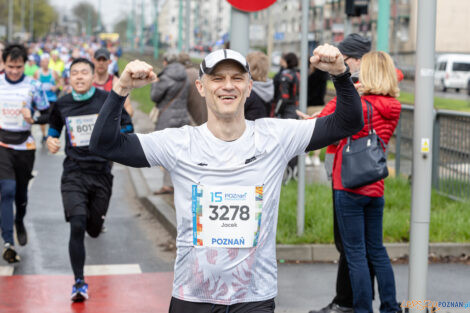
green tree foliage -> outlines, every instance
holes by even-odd
[[[50,32],[51,28],[58,19],[58,15],[56,10],[49,2],[49,0],[34,0],[33,28],[34,36],[37,38],[45,35]],[[13,34],[22,31],[21,26],[21,14],[22,2],[24,2],[24,30],[29,33],[30,25],[29,26],[30,18],[30,0],[13,0]],[[0,0],[0,25],[8,26],[8,16],[9,0]]]
[[[125,39],[127,35],[128,19],[126,18],[124,18],[120,20],[114,25],[114,32],[119,34],[120,36],[120,38]]]
[[[99,14],[91,3],[85,2],[80,2],[73,7],[72,10],[73,15],[79,20],[79,23],[84,23],[86,24],[81,26],[85,28],[82,29],[83,32],[87,32],[87,26],[89,34],[92,34],[97,29],[99,17]],[[101,23],[102,25],[102,20]]]

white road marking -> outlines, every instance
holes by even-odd
[[[0,276],[12,276],[14,272],[14,267],[12,266],[0,266]]]
[[[84,268],[84,275],[87,276],[110,275],[114,275],[137,274],[141,274],[142,272],[139,264],[115,264],[113,265],[86,265]]]

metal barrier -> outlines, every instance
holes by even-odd
[[[470,113],[442,110],[435,110],[434,126],[432,152],[432,182],[433,188],[451,198],[458,200],[470,200]],[[403,105],[400,119],[396,129],[394,150],[395,156],[395,170],[397,176],[402,174],[411,175],[412,171],[413,135],[413,116],[414,111],[413,106]],[[393,149],[393,143],[390,148]]]

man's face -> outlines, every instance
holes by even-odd
[[[249,74],[244,71],[240,65],[232,61],[224,61],[217,65],[212,74],[203,76],[201,80],[196,80],[196,85],[201,96],[205,98],[209,113],[210,114],[222,119],[232,119],[238,117],[243,117],[246,98],[250,95],[252,87],[252,81],[249,76]]]
[[[95,71],[98,75],[102,75],[108,71],[108,67],[111,61],[103,57],[99,57],[98,59],[93,59],[93,62],[95,67]]]
[[[361,59],[357,59],[352,57],[346,56],[348,55],[343,55],[344,60],[347,65],[349,66],[350,70],[351,73],[353,74],[357,72],[359,72],[360,69]]]
[[[93,80],[93,73],[91,68],[89,64],[83,63],[78,63],[73,65],[73,66],[70,70],[70,83],[75,92],[82,94],[86,93],[92,86]]]
[[[47,70],[48,68],[50,59],[48,58],[41,58],[40,62],[40,66],[43,70]]]
[[[24,72],[25,63],[24,61],[21,57],[17,59],[13,60],[12,61],[10,56],[8,56],[4,65],[5,69],[5,73],[8,79],[15,82],[19,80],[22,76]]]

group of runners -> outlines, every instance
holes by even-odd
[[[274,299],[277,293],[276,232],[281,184],[284,170],[294,156],[324,147],[361,130],[364,125],[361,100],[350,78],[350,73],[339,50],[333,46],[326,44],[316,48],[311,59],[312,65],[331,74],[337,93],[336,111],[332,114],[321,118],[304,120],[267,118],[250,121],[244,119],[244,104],[252,89],[250,70],[245,57],[236,51],[227,49],[214,51],[205,57],[200,66],[196,85],[208,108],[208,121],[202,125],[167,129],[147,134],[134,134],[128,99],[130,91],[159,80],[150,65],[138,60],[128,63],[118,79],[103,74],[109,51],[97,49],[92,60],[80,57],[71,61],[69,69],[71,92],[59,98],[50,110],[46,93],[39,82],[24,75],[24,68],[28,58],[27,50],[21,45],[7,45],[2,55],[6,72],[0,76],[0,179],[2,234],[5,244],[2,258],[11,263],[21,261],[14,247],[13,224],[15,225],[19,245],[27,244],[27,236],[23,221],[27,198],[27,186],[33,166],[35,145],[30,129],[33,124],[49,123],[47,147],[51,153],[59,152],[61,131],[65,128],[65,157],[61,182],[61,191],[66,220],[70,223],[69,255],[75,278],[71,298],[74,302],[88,299],[88,288],[83,272],[85,260],[84,233],[96,238],[101,232],[112,191],[112,161],[134,167],[162,166],[170,173],[174,186],[174,197],[177,221],[177,252],[170,312],[274,312]],[[16,218],[13,214],[13,201],[16,206]]]
[[[83,275],[85,258],[84,235],[86,230],[91,237],[97,237],[102,229],[112,190],[112,180],[111,169],[112,163],[89,152],[88,143],[96,117],[108,93],[116,81],[114,75],[107,73],[111,62],[110,52],[104,48],[98,48],[91,59],[77,56],[70,60],[64,69],[68,70],[66,83],[71,87],[65,89],[58,98],[60,82],[63,75],[49,67],[49,54],[41,53],[40,65],[32,75],[26,75],[26,66],[35,57],[21,44],[12,44],[6,46],[2,54],[4,70],[0,77],[0,191],[1,227],[4,244],[2,258],[9,263],[19,263],[21,259],[15,248],[14,227],[16,231],[17,243],[22,246],[27,245],[28,237],[24,221],[27,203],[28,183],[32,176],[36,146],[31,130],[33,124],[49,125],[47,136],[47,147],[51,153],[56,153],[60,147],[60,135],[65,125],[66,130],[64,170],[61,188],[66,220],[70,222],[71,229],[69,247],[70,258],[75,277],[72,300],[80,300],[88,297]],[[128,99],[122,117],[122,132],[133,132],[131,116],[133,112]]]

